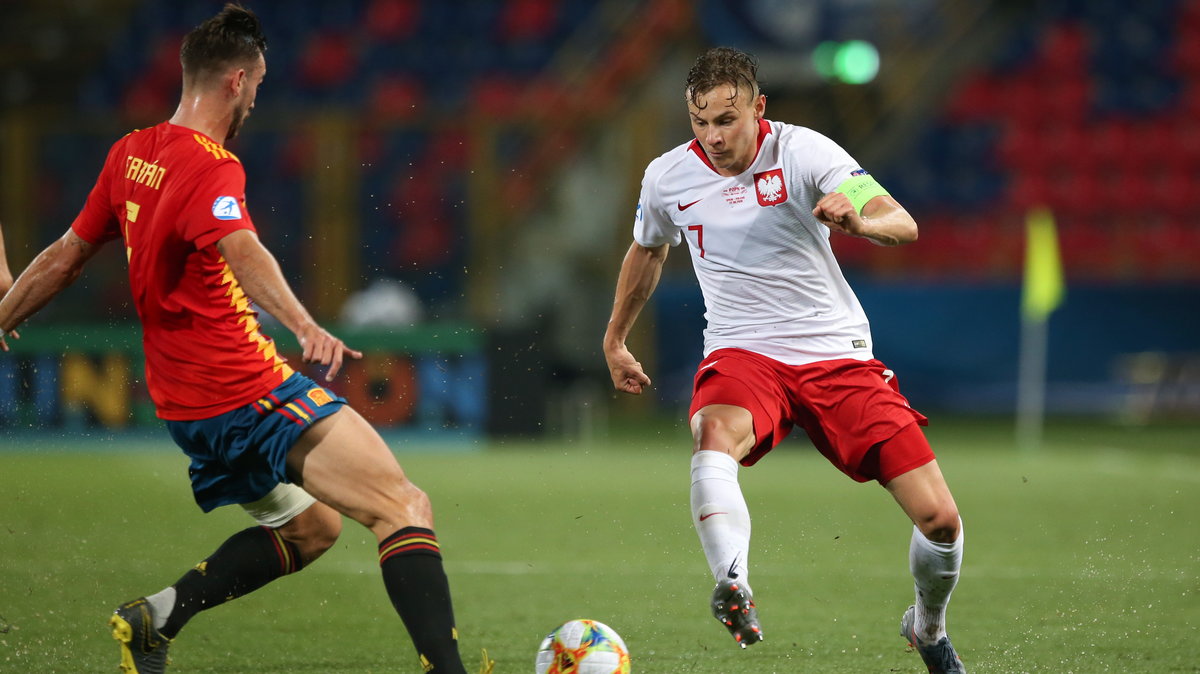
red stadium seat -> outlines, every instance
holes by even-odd
[[[1078,165],[1087,158],[1090,139],[1088,132],[1078,123],[1057,119],[1055,123],[1042,127],[1037,142],[1037,152],[1045,163],[1046,170],[1054,171]]]
[[[1047,174],[1040,171],[1031,170],[1013,174],[1010,182],[1007,201],[1015,209],[1020,212],[1033,208],[1047,206],[1051,203],[1052,195],[1051,183]]]
[[[503,10],[497,25],[499,36],[506,41],[517,42],[540,40],[546,38],[555,27],[558,15],[558,5],[554,0],[508,0]]]
[[[1087,156],[1089,162],[1098,169],[1103,170],[1109,167],[1116,167],[1128,160],[1134,140],[1129,125],[1119,121],[1108,123],[1095,127],[1091,130]]]
[[[1046,84],[1043,104],[1047,118],[1056,122],[1081,125],[1086,116],[1093,98],[1092,81],[1081,72],[1068,78]]]
[[[1038,56],[1040,62],[1039,69],[1054,79],[1063,82],[1070,78],[1085,74],[1088,66],[1089,49],[1088,34],[1082,25],[1074,23],[1051,26],[1042,38]]]
[[[1040,165],[1041,141],[1034,126],[1010,121],[1004,126],[997,148],[997,155],[1004,165],[1011,168],[1034,168]]]
[[[372,0],[365,10],[364,26],[368,35],[381,42],[397,42],[411,37],[416,30],[420,19],[421,2],[417,0]]]
[[[978,73],[964,78],[957,90],[948,103],[945,110],[946,119],[954,123],[963,123],[983,121],[993,118],[996,114],[1001,95],[1001,83],[999,78],[982,73]]]
[[[1114,228],[1099,224],[1089,217],[1081,218],[1063,216],[1059,218],[1058,229],[1060,248],[1065,273],[1069,278],[1088,279],[1100,279],[1112,277],[1118,270],[1118,259],[1116,253],[1119,247],[1113,236]]]
[[[313,34],[302,55],[299,74],[300,82],[306,86],[319,89],[331,87],[345,82],[355,70],[357,58],[351,47],[350,39],[346,35],[317,32]]]
[[[1034,126],[1047,120],[1048,115],[1042,100],[1044,93],[1042,85],[1035,76],[1025,75],[1009,79],[1001,85],[1002,90],[1001,99],[998,105],[998,111],[1003,119],[1024,126]]]
[[[523,84],[514,78],[498,75],[490,75],[481,78],[473,84],[471,98],[472,103],[478,110],[486,112],[489,116],[501,116],[516,114],[516,109],[521,99]]]
[[[419,115],[424,108],[424,91],[420,81],[406,75],[401,74],[381,77],[374,84],[369,95],[368,113],[373,119],[405,121],[410,120]]]
[[[153,125],[170,116],[176,100],[177,91],[174,86],[168,86],[147,78],[135,81],[126,91],[122,101],[122,115],[125,122],[139,127]]]
[[[1056,211],[1072,217],[1090,218],[1102,212],[1106,202],[1102,184],[1098,176],[1090,170],[1068,172],[1056,177],[1049,206]]]

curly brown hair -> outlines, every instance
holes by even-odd
[[[250,63],[266,51],[267,43],[260,20],[253,12],[234,3],[227,3],[221,12],[205,21],[187,34],[182,42],[180,57],[185,80],[191,81],[217,73],[233,64]]]
[[[714,47],[701,54],[687,74],[685,97],[698,108],[703,108],[701,97],[721,84],[730,84],[735,88],[734,96],[730,100],[734,102],[737,96],[743,89],[748,90],[752,101],[759,95],[759,84],[757,80],[758,60],[746,53],[730,47]]]

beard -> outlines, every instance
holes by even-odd
[[[249,113],[248,109],[235,107],[233,111],[229,127],[225,138],[226,142],[235,138],[243,125],[245,120]]]

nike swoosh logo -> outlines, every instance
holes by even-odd
[[[699,517],[699,521],[703,522],[707,519],[715,515],[723,515],[729,513],[723,512],[714,512],[703,515]]]
[[[698,200],[691,202],[687,204],[683,204],[682,202],[678,203],[678,211],[684,211],[693,206],[697,203],[703,199],[698,199]]]
[[[719,362],[719,360],[717,360],[702,366],[698,369],[702,370],[713,366]]]

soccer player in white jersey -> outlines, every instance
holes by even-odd
[[[759,92],[756,61],[748,55],[726,47],[704,52],[689,73],[684,94],[695,139],[654,159],[646,170],[634,226],[634,240],[620,269],[613,311],[604,340],[605,357],[616,389],[638,395],[652,383],[624,341],[656,285],[669,248],[686,239],[706,307],[705,353],[695,377],[689,418],[693,437],[691,500],[693,521],[716,582],[711,609],[742,647],[763,640],[749,581],[750,516],[737,479],[738,464],[751,467],[798,425],[831,463],[857,481],[876,480],[888,490],[914,524],[908,556],[917,600],[902,616],[901,634],[918,649],[930,672],[965,672],[946,634],[946,606],[959,575],[964,537],[959,512],[921,428],[928,421],[899,394],[893,373],[874,357],[867,318],[839,268],[828,241],[831,234],[863,237],[883,246],[913,242],[918,236],[914,218],[837,144],[811,129],[765,120],[765,96]]]

